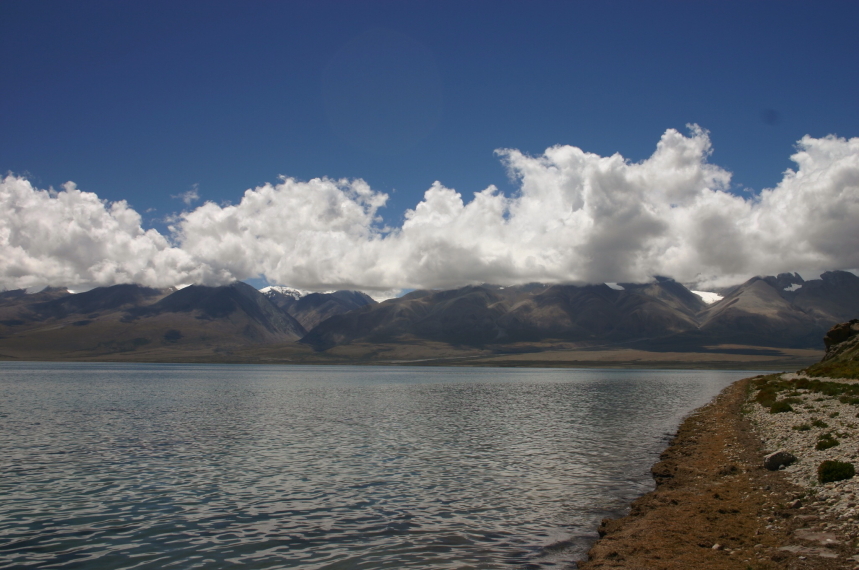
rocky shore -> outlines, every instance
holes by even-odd
[[[578,567],[582,569],[747,569],[859,569],[859,477],[855,477],[855,466],[859,466],[859,379],[859,319],[835,326],[824,338],[827,352],[822,362],[804,372],[766,375],[742,380],[726,388],[713,402],[696,411],[683,422],[671,444],[652,469],[657,488],[634,502],[627,517],[603,521],[598,531],[601,537]],[[820,377],[823,371],[839,378]]]

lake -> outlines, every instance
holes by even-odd
[[[630,501],[654,488],[649,470],[683,417],[735,380],[760,373],[739,371],[501,369],[465,368],[0,363],[0,568],[246,568],[369,569],[392,568],[574,568],[595,539],[599,520],[624,514]]]

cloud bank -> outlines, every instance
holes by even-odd
[[[34,288],[46,285],[82,287],[131,282],[152,286],[167,286],[182,283],[218,284],[253,277],[308,290],[358,289],[377,294],[405,288],[445,288],[487,282],[508,285],[529,282],[583,283],[645,281],[658,274],[701,285],[734,283],[753,275],[859,268],[859,139],[803,137],[792,157],[797,169],[787,171],[778,185],[757,194],[736,195],[729,192],[730,172],[707,161],[712,149],[707,132],[693,125],[688,136],[672,129],[665,132],[651,157],[635,164],[618,155],[603,157],[572,146],[554,146],[538,157],[507,149],[496,151],[519,187],[511,197],[490,186],[466,202],[460,194],[436,181],[398,227],[385,226],[379,213],[388,197],[360,180],[314,179],[306,182],[288,178],[246,191],[237,205],[219,205],[209,202],[177,216],[167,235],[141,227],[141,216],[124,201],[108,203],[68,182],[60,191],[38,190],[26,179],[9,175],[0,184],[0,288]]]

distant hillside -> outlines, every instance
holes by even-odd
[[[81,294],[53,291],[31,295],[4,295],[0,300],[0,352],[8,357],[82,358],[129,352],[144,353],[163,348],[212,351],[228,351],[255,345],[291,342],[300,338],[307,332],[297,321],[279,309],[255,289],[242,282],[225,287],[190,286],[180,290],[158,290],[132,285],[120,285],[94,289]]]
[[[306,334],[306,330],[293,318],[278,308],[256,289],[244,283],[238,282],[226,287],[190,286],[177,291],[153,304],[129,309],[121,322],[131,323],[137,320],[155,319],[167,315],[174,317],[179,314],[193,315],[196,320],[215,322],[228,322],[244,324],[240,335],[255,341],[297,340]]]
[[[547,286],[535,285],[516,287],[473,286],[442,292],[417,291],[403,297],[331,318],[312,330],[302,341],[321,349],[358,340],[366,342],[391,342],[413,338],[475,346],[537,340],[548,338],[581,341],[598,339],[627,340],[697,330],[693,314],[705,306],[699,298],[672,280],[662,280],[655,283],[618,290],[602,285],[580,287],[564,285]]]
[[[646,284],[476,286],[444,291],[417,291],[379,304],[361,292],[309,293],[283,287],[272,287],[259,291],[242,282],[222,287],[189,286],[182,289],[154,289],[133,285],[117,285],[75,294],[59,287],[30,295],[23,291],[0,292],[0,359],[92,359],[226,361],[296,361],[405,360],[418,362],[427,358],[470,358],[550,351],[623,349],[628,351],[722,353],[745,355],[764,354],[760,347],[797,350],[818,349],[821,337],[835,324],[859,317],[859,276],[836,270],[809,282],[794,274],[755,278],[719,292],[725,297],[710,304],[681,284],[663,277]]]
[[[328,318],[376,303],[372,298],[362,292],[342,290],[331,293],[306,293],[292,288],[276,287],[268,287],[260,291],[265,295],[277,306],[295,318],[308,331]]]
[[[835,324],[859,316],[859,277],[849,272],[835,271],[822,274],[820,279],[804,281],[797,275],[782,274],[776,277],[754,278],[735,288],[720,301],[707,308],[698,317],[703,336],[714,341],[759,344],[768,340],[774,346],[819,347],[820,338]]]
[[[827,272],[819,279],[805,282],[796,274],[754,279],[729,290],[721,301],[708,305],[684,286],[670,279],[660,278],[649,284],[623,284],[617,289],[604,285],[531,285],[516,287],[474,286],[448,291],[416,291],[402,297],[329,318],[311,330],[301,341],[321,350],[351,343],[391,343],[423,340],[470,346],[498,345],[553,339],[582,342],[634,343],[651,348],[667,347],[672,349],[729,343],[763,346],[817,347],[820,338],[832,324],[859,315],[859,278],[848,271]]]

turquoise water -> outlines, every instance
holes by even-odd
[[[601,517],[622,515],[629,501],[653,488],[649,470],[683,416],[706,402],[732,381],[755,373],[737,371],[669,371],[96,364],[1,363],[0,380],[0,568],[297,568],[320,569],[432,568],[574,568],[592,543]]]

